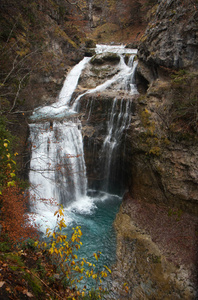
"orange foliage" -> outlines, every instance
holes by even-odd
[[[1,217],[2,233],[7,235],[12,245],[17,245],[18,242],[21,242],[29,238],[37,238],[37,232],[36,228],[31,225],[28,221],[28,215],[25,213],[27,212],[28,196],[24,196],[22,190],[18,186],[16,182],[15,186],[8,187],[4,188],[0,197],[0,201],[2,204],[0,219]]]

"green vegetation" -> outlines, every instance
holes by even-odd
[[[161,148],[158,146],[154,146],[149,150],[149,154],[152,155],[156,156],[154,155],[159,156],[160,156],[161,152]]]
[[[0,170],[1,168],[0,177],[0,195],[3,188],[3,187],[7,185],[8,186],[13,185],[14,181],[14,177],[16,176],[15,171],[16,163],[14,159],[14,158],[17,154],[16,152],[13,156],[13,144],[14,138],[11,134],[6,128],[6,118],[2,116],[0,116]]]
[[[152,262],[156,264],[159,263],[161,263],[161,257],[153,254],[149,254],[148,256],[150,260],[151,259]]]
[[[47,233],[49,239],[48,243],[27,239],[18,249],[12,250],[7,242],[0,242],[0,254],[1,282],[5,288],[0,288],[0,297],[4,297],[6,293],[14,295],[14,299],[21,299],[22,295],[26,295],[38,299],[69,299],[73,300],[88,299],[102,299],[104,295],[108,293],[103,287],[103,281],[111,271],[106,265],[101,271],[96,265],[100,257],[100,253],[93,253],[96,263],[90,263],[84,258],[79,258],[77,254],[78,250],[82,245],[80,240],[82,233],[80,227],[73,228],[73,232],[69,238],[62,230],[66,227],[63,215],[63,211],[61,207],[55,214],[57,215],[57,226],[52,233],[48,228]]]
[[[176,219],[176,221],[180,221],[181,217],[183,213],[184,212],[180,209],[174,209],[170,208],[168,211],[168,216],[171,217],[175,217]]]

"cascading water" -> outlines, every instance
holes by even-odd
[[[119,149],[124,130],[127,129],[130,124],[131,119],[132,101],[129,99],[126,100],[122,98],[119,108],[119,112],[117,112],[116,105],[118,104],[117,98],[114,98],[113,105],[112,103],[112,108],[109,114],[108,127],[107,134],[102,147],[101,155],[100,159],[103,166],[103,173],[102,177],[104,178],[101,188],[106,191],[110,190],[110,180],[113,184],[115,178],[119,175],[120,183],[122,180],[122,174],[120,174],[120,164],[122,164],[122,161],[118,163],[118,159],[116,159],[116,154],[119,153]],[[134,60],[135,55],[130,55],[128,63],[128,69],[124,77],[124,82],[122,78],[121,83],[122,83],[121,87],[130,94],[134,94],[137,93],[136,84],[135,86],[134,77],[135,71],[137,64]],[[120,186],[121,189],[121,183]]]
[[[123,135],[123,131],[128,128],[131,120],[131,108],[132,102],[128,99],[126,100],[122,99],[120,105],[119,110],[119,114],[115,108],[118,103],[117,98],[115,98],[112,105],[112,108],[109,115],[108,128],[106,137],[103,144],[101,152],[100,157],[103,173],[102,178],[104,178],[102,182],[101,188],[106,191],[111,190],[110,186],[114,184],[115,179],[119,176],[120,184],[120,189],[121,187],[122,177],[120,173],[120,164],[122,164],[116,157],[119,153],[121,141]],[[110,183],[111,180],[111,185]]]
[[[123,99],[119,105],[116,97],[113,102],[109,117],[106,135],[102,148],[102,153],[106,152],[106,158],[102,167],[106,174],[106,188],[101,191],[88,190],[83,147],[83,140],[81,132],[81,123],[77,116],[79,100],[84,96],[109,89],[113,84],[117,83],[117,88],[122,90],[129,94],[138,93],[133,80],[136,64],[132,63],[136,52],[135,50],[125,49],[124,46],[115,46],[97,45],[96,54],[107,52],[117,53],[120,57],[119,72],[111,78],[100,84],[96,88],[90,89],[80,95],[73,101],[72,96],[78,84],[79,77],[91,58],[85,58],[77,65],[73,68],[67,76],[57,102],[51,105],[36,109],[31,117],[30,130],[31,154],[29,180],[33,187],[31,193],[35,199],[32,204],[32,214],[36,223],[40,225],[40,229],[44,232],[47,227],[53,228],[56,223],[56,218],[53,211],[57,210],[57,204],[62,204],[65,209],[65,213],[66,223],[70,226],[81,225],[83,233],[84,253],[86,257],[91,257],[93,252],[102,251],[102,255],[103,263],[109,264],[113,261],[115,250],[115,236],[112,226],[113,220],[120,204],[121,200],[120,196],[108,194],[108,184],[110,180],[115,153],[121,140],[124,129],[126,129],[130,122],[131,101]],[[130,56],[128,65],[126,65],[123,56],[127,52]],[[90,107],[89,118],[92,113]],[[45,199],[50,199],[53,201],[45,201]]]
[[[86,198],[87,188],[86,170],[83,152],[83,144],[81,132],[81,126],[80,122],[75,116],[74,112],[69,109],[68,103],[77,85],[79,77],[83,69],[90,58],[84,58],[81,62],[72,69],[68,75],[65,81],[57,102],[51,105],[36,109],[31,118],[34,123],[30,123],[30,140],[32,145],[29,178],[33,188],[31,193],[35,199],[32,206],[32,210],[35,214],[34,217],[40,227],[41,231],[45,231],[46,227],[55,227],[56,220],[53,216],[58,204],[67,207],[69,203],[74,202],[82,198]],[[45,199],[50,199],[51,202],[43,201]],[[51,205],[53,200],[54,205]]]

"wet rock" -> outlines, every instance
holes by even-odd
[[[120,56],[115,53],[102,53],[100,54],[99,54],[95,56],[91,59],[91,63],[94,65],[101,65],[109,63],[112,64],[118,64],[120,60]]]

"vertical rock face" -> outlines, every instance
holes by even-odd
[[[121,209],[116,221],[116,227],[118,231],[118,263],[115,275],[117,288],[121,279],[129,281],[129,291],[131,299],[162,299],[166,295],[166,299],[195,299],[197,290],[198,224],[198,127],[197,119],[198,113],[197,85],[198,79],[197,55],[198,57],[197,39],[198,9],[196,1],[161,1],[153,8],[151,20],[140,45],[138,53],[139,61],[137,73],[137,81],[140,94],[138,99],[134,99],[135,112],[126,139],[126,158],[128,169],[128,181],[129,191],[125,196]],[[153,265],[152,257],[157,257]]]
[[[197,37],[198,33],[198,23],[197,25],[198,15],[197,4],[195,0],[190,1],[184,0],[185,1],[177,0],[169,0],[167,1],[158,1],[159,3],[152,10],[151,20],[150,21],[143,37],[142,38],[139,48],[138,56],[140,61],[139,67],[142,73],[145,73],[145,77],[149,82],[159,77],[160,73],[159,68],[161,66],[168,68],[172,68],[176,69],[187,68],[191,70],[197,70],[198,66],[198,55],[197,51],[198,41]]]

